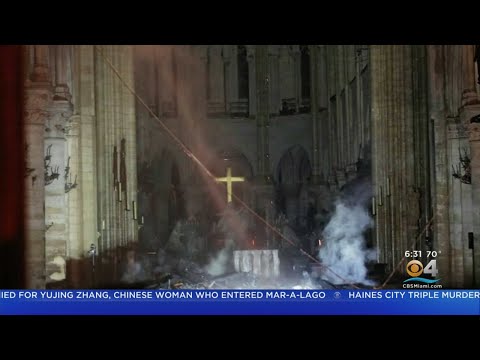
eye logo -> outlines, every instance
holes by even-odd
[[[407,273],[412,277],[417,277],[421,275],[423,271],[423,266],[421,262],[417,260],[412,260],[407,264],[406,269]]]
[[[436,259],[431,259],[425,267],[423,265],[419,260],[412,260],[407,263],[406,267],[406,271],[411,278],[404,281],[404,283],[415,281],[424,283],[428,284],[432,284],[437,282],[441,279],[430,279],[419,276],[425,274],[429,275],[433,278],[437,277],[438,271],[437,266]]]

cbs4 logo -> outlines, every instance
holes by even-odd
[[[432,277],[436,277],[438,274],[437,264],[436,259],[431,259],[424,267],[423,264],[418,260],[412,260],[407,263],[406,268],[407,273],[412,277],[419,277],[423,274],[426,274],[431,276]]]

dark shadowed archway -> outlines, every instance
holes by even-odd
[[[276,203],[277,213],[283,213],[287,218],[290,226],[297,232],[305,232],[307,225],[306,221],[309,214],[309,203],[307,185],[309,184],[312,172],[311,163],[307,152],[301,145],[294,145],[287,150],[280,159],[276,168],[275,174],[276,188]]]
[[[177,221],[185,216],[185,206],[183,194],[181,187],[182,183],[179,168],[175,158],[169,150],[165,149],[160,153],[156,155],[145,173],[145,180],[148,186],[142,195],[143,202],[139,205],[144,212],[144,225],[140,233],[140,242],[143,248],[155,250],[165,245],[168,240],[170,234]]]

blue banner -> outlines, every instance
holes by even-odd
[[[480,315],[480,290],[285,290],[171,290],[160,289],[156,290],[0,290],[0,315],[476,315]]]

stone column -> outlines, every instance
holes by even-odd
[[[143,90],[141,96],[143,100],[150,109],[158,116],[159,112],[159,108],[158,104],[159,100],[159,92],[160,86],[158,82],[158,73],[156,51],[156,46],[147,46],[149,47],[144,47],[144,51],[142,55],[142,64],[145,68],[144,71],[145,77],[143,80],[143,85],[139,88]],[[142,111],[148,111],[142,104]],[[149,111],[146,116],[150,117],[152,116]]]
[[[476,91],[476,86],[475,82],[476,78],[475,74],[474,49],[474,45],[465,45],[461,47],[463,52],[462,56],[464,73],[464,90],[462,94],[462,105],[479,104],[479,97]]]
[[[225,96],[226,106],[227,112],[231,112],[233,104],[238,101],[238,76],[237,53],[237,45],[224,45],[223,49],[225,68]]]
[[[55,81],[52,111],[56,116],[61,118],[54,126],[63,126],[64,150],[63,168],[60,176],[63,180],[65,208],[64,212],[65,220],[64,238],[65,242],[65,253],[59,256],[64,257],[66,264],[66,275],[69,280],[73,280],[71,275],[75,275],[75,270],[73,274],[69,274],[69,269],[75,269],[70,260],[71,256],[71,247],[76,245],[80,236],[79,231],[79,209],[76,191],[74,194],[69,194],[71,190],[75,189],[78,183],[76,177],[79,163],[78,158],[79,151],[78,146],[78,117],[76,117],[77,122],[73,126],[70,122],[73,109],[71,102],[72,97],[71,92],[67,84],[71,67],[71,53],[68,45],[58,45],[54,47]],[[57,268],[61,268],[63,262],[56,254],[54,258]],[[71,136],[68,136],[70,130],[73,130]],[[53,152],[54,146],[51,147]],[[70,203],[70,195],[72,195]]]
[[[388,249],[389,245],[385,233],[385,214],[381,205],[383,200],[382,199],[383,194],[379,190],[382,183],[384,164],[383,156],[384,152],[383,143],[384,138],[382,133],[385,108],[384,100],[385,88],[384,90],[385,78],[385,54],[382,46],[371,46],[371,59],[370,63],[371,69],[372,94],[371,92],[372,110],[372,185],[373,190],[372,205],[372,213],[375,217],[375,235],[376,247],[378,250],[377,261],[381,263],[388,263],[391,261]]]
[[[371,210],[371,214],[374,220],[373,236],[377,253],[376,262],[385,263],[385,255],[383,249],[383,237],[380,236],[380,219],[378,215],[378,207],[376,199],[376,190],[379,167],[379,158],[376,154],[379,147],[378,141],[379,137],[379,132],[378,123],[381,116],[381,101],[380,103],[381,90],[378,85],[371,87],[372,125],[372,138],[373,140],[371,145],[372,149],[372,187]],[[380,50],[379,46],[371,46],[370,59],[370,66],[372,75],[371,80],[372,85],[378,83],[381,75],[380,71],[381,65]]]
[[[268,48],[268,65],[269,87],[269,114],[278,114],[281,106],[280,96],[279,89],[279,50],[277,45],[269,45]]]
[[[279,80],[279,96],[282,107],[283,105],[283,101],[287,99],[292,99],[294,100],[289,100],[287,105],[289,106],[294,105],[289,101],[296,101],[295,99],[296,95],[294,83],[294,60],[290,50],[290,45],[280,45],[279,52],[279,72],[281,76]]]
[[[448,147],[447,151],[449,160],[451,167],[449,179],[450,185],[450,196],[449,198],[451,211],[449,215],[450,221],[451,252],[450,256],[452,265],[452,285],[456,288],[462,288],[469,287],[472,282],[472,271],[467,270],[472,267],[472,251],[468,249],[468,232],[472,232],[472,220],[471,216],[472,196],[472,186],[452,176],[457,169],[463,174],[463,170],[460,164],[460,157],[470,153],[469,148],[468,137],[466,129],[462,123],[450,123],[447,125],[448,137]]]
[[[275,240],[276,236],[274,231],[270,228],[273,226],[276,215],[274,212],[274,189],[272,185],[266,184],[256,184],[253,190],[256,196],[256,206],[258,213],[266,223],[266,225],[263,221],[257,222],[256,237],[259,240],[264,240],[264,244],[259,244],[265,249],[270,249],[275,248]]]
[[[68,120],[69,124],[66,130],[66,155],[67,159],[65,171],[65,187],[67,211],[67,226],[66,230],[67,240],[67,256],[69,265],[67,269],[67,276],[69,280],[69,285],[74,288],[80,288],[85,285],[84,274],[81,261],[85,254],[83,250],[82,227],[82,206],[78,180],[80,169],[80,162],[81,156],[79,136],[80,136],[80,124],[81,116],[75,115]]]
[[[468,133],[470,145],[471,169],[472,202],[473,234],[474,238],[473,243],[473,249],[472,253],[473,259],[473,280],[474,288],[480,288],[480,221],[477,220],[480,219],[480,123],[476,122],[470,122],[468,125]],[[480,106],[476,105],[475,107],[469,107],[471,111],[468,116],[471,119],[480,114]]]
[[[193,87],[191,95],[196,105],[194,110],[195,114],[194,133],[192,137],[192,141],[189,145],[190,150],[195,154],[201,153],[202,144],[205,138],[205,125],[207,122],[208,114],[211,110],[206,92],[201,90],[209,86],[209,77],[206,75],[212,75],[212,73],[207,71],[207,67],[210,66],[208,56],[207,47],[197,47],[196,53],[196,57],[194,61],[196,68],[192,71],[200,73],[198,80]],[[218,112],[224,114],[225,112],[224,70],[221,46],[219,49],[220,62],[215,71],[219,72],[222,80],[220,88],[217,90],[221,105],[218,109]],[[196,164],[190,159],[181,154],[177,159],[184,159],[184,166],[185,170],[180,180],[183,184],[188,179],[193,179],[195,173],[198,169]]]
[[[174,60],[174,46],[168,45],[164,45],[160,46],[157,46],[157,51],[158,61],[157,65],[158,71],[158,84],[163,84],[159,89],[159,114],[168,117],[175,116],[177,111],[176,106],[176,70]]]
[[[132,201],[137,201],[137,143],[136,130],[137,126],[136,122],[135,109],[136,100],[129,90],[119,81],[117,81],[118,90],[118,96],[117,100],[119,105],[120,111],[119,115],[123,121],[127,149],[126,156],[126,170],[128,174],[128,180],[127,197],[129,202],[128,207],[129,211],[125,213],[127,226],[126,231],[127,245],[138,243],[138,222],[133,217],[133,206]],[[117,48],[118,52],[118,60],[120,64],[121,74],[124,81],[128,84],[133,84],[134,80],[133,63],[133,50],[131,46],[121,46]]]
[[[51,82],[50,75],[51,77],[49,66],[49,50],[48,46],[44,45],[33,45],[34,58],[33,71],[30,77],[31,80],[35,82]]]
[[[314,184],[318,184],[320,180],[320,146],[319,131],[320,127],[318,113],[318,91],[319,87],[317,74],[318,72],[318,60],[317,53],[318,47],[315,45],[309,45],[310,57],[310,72],[311,76],[310,89],[311,116],[312,118],[312,144],[313,172],[312,181]]]
[[[211,114],[225,113],[225,74],[224,63],[222,53],[222,45],[210,45],[208,48],[208,81],[207,85],[209,90],[208,107],[208,113]]]
[[[67,45],[57,45],[49,49],[54,49],[55,81],[53,103],[55,108],[54,112],[64,112],[61,116],[66,118],[62,120],[64,128],[64,134],[67,136],[71,126],[69,117],[72,113],[73,108],[70,102],[72,98],[70,90],[67,84],[68,74],[71,70],[69,66],[71,62],[70,53]],[[60,176],[63,177],[65,193],[68,193],[76,179],[74,175],[72,179],[71,164],[75,163],[75,171],[78,164],[76,157],[78,154],[78,135],[71,137],[65,136],[65,150],[64,154],[65,158],[63,162],[64,169]],[[65,233],[66,249],[65,256],[67,260],[70,256],[69,249],[71,237],[70,230],[70,209],[74,217],[78,215],[76,205],[76,202],[71,209],[69,203],[69,196],[66,194],[65,205]],[[70,159],[72,154],[75,159],[71,163]],[[74,238],[78,236],[78,232],[72,234]],[[71,145],[73,145],[72,149],[74,154],[70,152]],[[78,225],[78,220],[74,221]],[[74,144],[68,141],[70,139]],[[73,227],[75,232],[75,224]],[[74,133],[77,131],[74,128]]]
[[[65,189],[66,147],[66,138],[65,134],[67,123],[72,113],[72,107],[70,101],[55,97],[49,111],[49,117],[46,122],[45,131],[46,164],[45,175],[45,221],[48,228],[45,236],[46,240],[46,253],[47,269],[46,273],[47,277],[46,282],[62,281],[66,279],[67,241],[67,219]]]
[[[256,113],[257,135],[257,173],[260,178],[261,176],[261,182],[266,181],[265,177],[270,175],[270,161],[268,137],[269,135],[269,90],[268,67],[268,59],[267,46],[258,45],[256,48],[256,75],[257,97],[257,109]]]
[[[26,250],[26,287],[34,289],[45,288],[45,224],[45,178],[44,173],[45,169],[44,138],[46,121],[49,115],[48,111],[51,105],[52,97],[52,89],[46,73],[39,74],[38,63],[35,63],[30,79],[43,79],[44,81],[27,81],[25,88],[25,142],[27,147],[26,155],[28,168],[33,169],[29,176],[25,180],[25,223],[27,243]],[[38,46],[29,48],[35,52],[38,58]],[[49,68],[42,65],[40,71]]]
[[[298,111],[302,104],[301,83],[301,54],[299,45],[292,45],[291,50],[292,48],[293,68],[293,80],[294,92],[294,96],[296,100],[296,110]]]
[[[433,182],[434,190],[434,196],[433,200],[434,208],[434,250],[447,254],[451,254],[449,212],[450,207],[449,200],[449,191],[448,180],[451,175],[448,162],[446,147],[447,143],[446,134],[446,114],[444,78],[445,69],[443,65],[445,62],[443,45],[428,45],[427,53],[429,89],[430,118],[433,122],[434,143],[435,159],[435,166]],[[450,286],[451,274],[451,263],[449,255],[437,257],[437,265],[439,272],[438,276],[442,279],[443,286]]]
[[[399,264],[403,257],[404,251],[412,247],[420,234],[421,210],[425,207],[421,200],[429,189],[422,180],[424,175],[416,172],[416,162],[421,161],[425,150],[421,147],[426,136],[425,132],[427,117],[424,112],[414,115],[414,109],[425,106],[425,89],[416,81],[412,83],[413,65],[411,46],[395,45],[393,46],[372,46],[371,51],[372,93],[372,118],[374,143],[372,151],[373,167],[373,184],[374,188],[377,244],[381,250],[379,260],[388,263],[391,270]],[[417,242],[414,249],[418,249],[422,245]],[[423,61],[415,66],[423,68]]]
[[[257,202],[256,207],[258,214],[270,225],[274,215],[272,213],[273,189],[270,168],[269,139],[269,124],[270,120],[269,111],[269,81],[270,83],[268,64],[269,57],[268,52],[268,46],[264,45],[257,45],[255,55],[256,83],[257,92],[256,97],[256,103],[257,107],[256,112],[257,138],[257,174],[256,185],[254,190],[257,194],[256,199]],[[259,228],[257,228],[257,239],[265,238],[266,241],[265,246],[269,246],[272,241],[273,235],[265,224],[261,223]]]
[[[96,46],[95,82],[96,88],[95,93],[96,97],[95,102],[96,127],[95,131],[96,145],[95,154],[97,173],[97,195],[98,207],[97,230],[101,236],[98,248],[101,259],[99,263],[100,267],[96,281],[111,281],[119,276],[117,272],[121,254],[119,248],[124,241],[123,222],[123,215],[125,204],[125,183],[121,188],[118,183],[120,176],[120,163],[121,139],[126,135],[121,133],[120,128],[121,124],[118,123],[117,113],[119,105],[115,100],[115,87],[117,80],[110,63],[118,70],[118,64],[115,58],[115,46]],[[113,183],[115,177],[113,170],[115,158],[117,162],[117,182]],[[114,149],[115,145],[117,150],[116,158],[114,156]]]
[[[319,113],[319,135],[318,133],[319,140],[318,144],[320,173],[323,175],[323,180],[326,181],[331,170],[329,147],[329,132],[328,107],[329,103],[327,77],[327,68],[326,45],[317,45],[316,56],[317,60],[315,78],[316,85],[317,90],[316,101]]]
[[[247,45],[247,53],[249,84],[249,96],[248,105],[249,117],[255,117],[257,110],[257,94],[256,71],[256,49],[257,45]]]
[[[68,76],[67,73],[69,70],[70,54],[66,45],[56,45],[55,48],[55,79],[54,100],[63,100],[70,101],[72,97],[69,89],[67,83]]]
[[[84,257],[88,252],[92,243],[99,249],[99,237],[103,232],[101,226],[101,221],[97,224],[97,184],[98,176],[95,146],[97,137],[96,126],[96,117],[95,104],[98,94],[95,90],[95,53],[94,46],[88,45],[80,45],[75,47],[74,53],[78,63],[78,71],[83,75],[79,77],[78,94],[79,103],[77,108],[80,118],[78,121],[79,127],[79,149],[78,160],[80,165],[77,180],[79,185],[76,191],[78,192],[80,208],[78,209],[80,220],[79,239],[79,244],[72,244],[72,249],[71,256],[75,259],[76,255],[80,258]],[[72,126],[76,124],[77,120],[73,120]]]
[[[479,243],[480,233],[480,226],[478,225],[480,216],[480,197],[478,193],[480,186],[479,168],[480,160],[479,141],[480,137],[478,124],[476,118],[480,113],[480,104],[479,97],[476,91],[476,79],[474,57],[474,46],[470,45],[461,46],[462,58],[463,79],[462,104],[459,114],[461,126],[467,127],[468,137],[470,148],[471,186],[462,184],[462,187],[468,187],[471,192],[471,196],[465,201],[465,194],[462,198],[462,207],[464,208],[471,203],[471,214],[466,208],[466,214],[462,219],[463,231],[459,240],[458,246],[463,249],[463,253],[457,252],[458,256],[464,255],[462,260],[464,273],[464,282],[462,286],[478,288],[480,285],[480,247]],[[474,238],[473,249],[469,247],[468,232],[473,231]],[[471,219],[469,223],[467,219]]]

